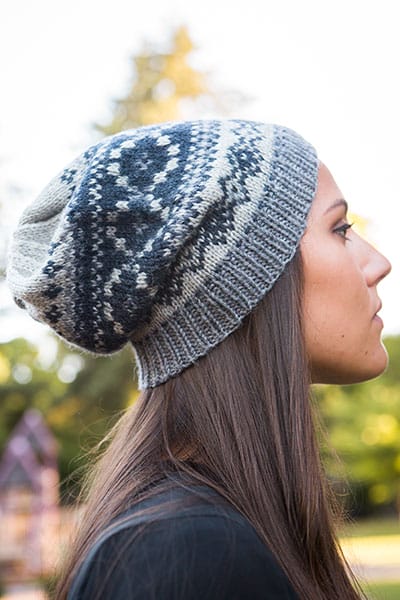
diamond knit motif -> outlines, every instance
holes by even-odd
[[[270,289],[296,251],[316,189],[317,161],[314,149],[292,130],[278,126],[240,120],[207,120],[157,125],[126,131],[103,140],[91,147],[51,181],[36,201],[24,211],[10,246],[7,279],[16,303],[38,320],[46,323],[67,342],[91,353],[111,354],[130,341],[136,356],[140,389],[157,385],[183,370],[232,332]]]

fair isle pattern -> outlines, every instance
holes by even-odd
[[[130,341],[134,348],[139,374],[139,389],[154,387],[180,372],[234,331],[272,286],[296,251],[316,189],[318,161],[314,149],[292,130],[279,126],[240,120],[203,120],[150,126],[128,131],[106,138],[90,148],[50,182],[36,201],[24,211],[10,247],[7,279],[16,303],[38,320],[46,323],[68,343],[94,354],[112,354]]]

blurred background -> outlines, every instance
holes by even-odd
[[[0,7],[0,585],[3,598],[45,598],[50,580],[80,512],[74,501],[93,448],[137,395],[133,354],[128,347],[111,357],[95,359],[69,349],[44,326],[37,323],[15,306],[4,282],[8,245],[22,209],[36,197],[51,178],[90,144],[119,130],[160,121],[195,118],[247,118],[291,126],[314,144],[344,194],[358,229],[392,261],[392,274],[380,285],[385,339],[391,366],[381,378],[356,386],[318,386],[313,390],[327,434],[320,440],[326,469],[349,518],[341,532],[341,543],[352,566],[361,576],[371,598],[400,598],[400,311],[399,188],[400,90],[398,84],[400,44],[396,1],[375,2],[351,0],[328,3],[311,0],[182,1],[154,0],[150,3],[124,0],[51,2],[47,0],[2,0]]]

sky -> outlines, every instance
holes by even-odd
[[[368,219],[368,238],[392,261],[393,271],[378,289],[384,305],[381,314],[385,323],[385,334],[400,333],[400,252],[399,248],[400,194],[399,190],[400,90],[398,83],[400,48],[396,1],[337,0],[333,3],[319,0],[248,0],[244,1],[226,0],[155,0],[151,2],[74,0],[68,2],[41,0],[0,0],[0,201],[2,205],[0,234],[13,229],[23,208],[36,197],[54,175],[97,138],[92,126],[96,122],[105,123],[109,119],[113,99],[125,95],[132,76],[131,57],[148,42],[164,50],[174,28],[186,24],[196,47],[190,63],[207,74],[211,84],[219,89],[236,90],[248,98],[247,103],[234,109],[229,116],[273,122],[293,128],[314,145],[321,160],[329,167],[352,211]],[[44,329],[13,305],[8,291],[3,284],[0,288],[0,306],[9,310],[0,320],[0,342],[22,334],[35,339]]]

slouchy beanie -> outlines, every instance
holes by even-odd
[[[46,323],[71,346],[95,354],[111,354],[132,343],[137,365],[139,390],[156,386],[181,372],[238,328],[245,317],[272,287],[294,255],[306,226],[307,216],[316,191],[318,162],[314,148],[292,130],[281,126],[235,119],[231,120],[205,120],[170,123],[133,129],[105,138],[88,149],[52,180],[35,201],[24,210],[11,241],[8,254],[7,281],[16,303],[36,320]]]

